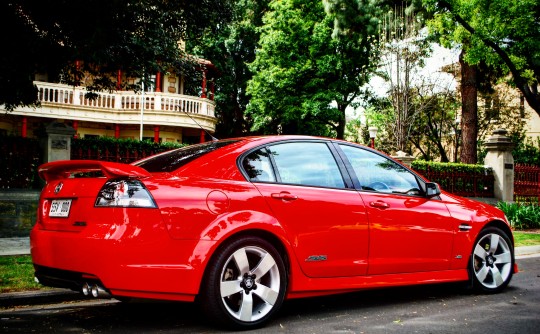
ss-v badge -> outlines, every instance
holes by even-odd
[[[327,256],[325,255],[311,255],[304,261],[309,262],[321,261],[325,261],[327,260]]]
[[[57,194],[60,192],[63,186],[63,184],[61,181],[55,188],[54,193]]]

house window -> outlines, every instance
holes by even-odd
[[[501,103],[498,94],[494,94],[485,98],[485,114],[487,119],[490,120],[498,120],[500,115],[500,111]]]

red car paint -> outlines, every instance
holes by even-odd
[[[45,164],[39,168],[40,176],[48,182],[41,194],[36,225],[31,233],[31,251],[37,277],[45,284],[76,289],[86,281],[98,282],[114,297],[137,297],[191,301],[206,288],[204,278],[210,261],[225,244],[239,236],[256,236],[269,241],[282,251],[288,279],[286,298],[308,297],[371,288],[440,282],[465,281],[470,279],[469,263],[478,234],[487,226],[495,226],[509,236],[513,245],[510,227],[502,212],[493,207],[442,192],[436,197],[427,197],[424,190],[418,189],[408,193],[362,188],[358,172],[369,178],[372,171],[359,165],[353,168],[342,148],[384,161],[393,161],[378,152],[355,144],[323,138],[296,136],[238,138],[169,170],[147,171],[139,162],[131,165],[94,161],[58,161]],[[251,179],[243,164],[247,153],[261,147],[281,143],[327,147],[343,175],[329,174],[337,186],[303,185],[300,181],[272,182]],[[153,199],[155,207],[129,207],[130,199],[126,199],[127,206],[98,207],[96,198],[107,181],[119,179],[139,180],[150,196],[143,199],[144,204]],[[52,200],[71,200],[68,217],[50,217]],[[420,176],[400,168],[399,172],[416,179],[420,188],[426,181]],[[69,177],[75,172],[96,172],[100,175],[88,177]],[[285,156],[273,153],[276,161]],[[122,192],[123,188],[118,185],[115,191]],[[306,169],[319,167],[310,164]]]

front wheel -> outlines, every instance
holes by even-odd
[[[470,270],[473,278],[473,287],[481,291],[491,293],[499,292],[508,285],[513,275],[514,259],[514,251],[512,243],[508,235],[498,228],[492,227],[482,230],[476,241],[471,259],[471,266]]]
[[[211,260],[201,287],[201,303],[204,310],[210,318],[218,323],[233,329],[248,329],[260,327],[280,308],[286,292],[287,280],[286,270],[281,256],[274,246],[263,239],[256,237],[243,237],[229,243]]]

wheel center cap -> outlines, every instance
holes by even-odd
[[[493,266],[495,261],[493,257],[494,256],[489,255],[486,260],[487,260],[487,264],[490,266]]]
[[[244,279],[244,285],[246,289],[252,289],[254,285],[254,280],[250,277],[248,277]]]

